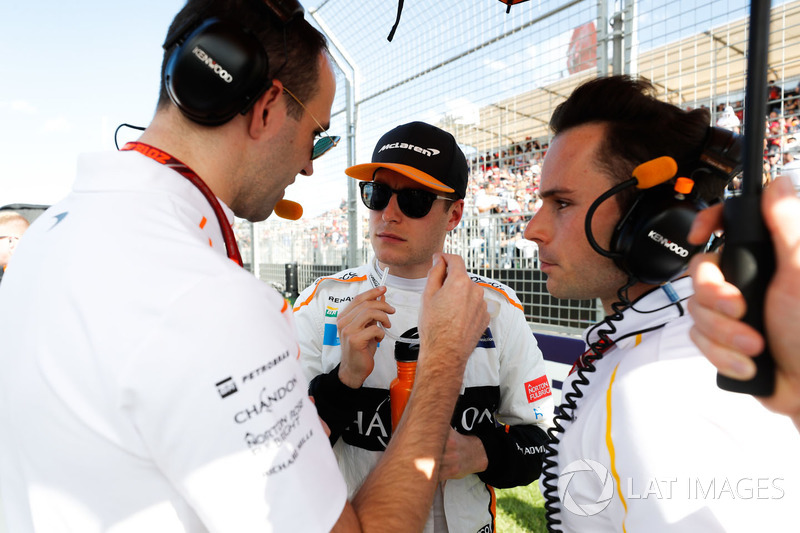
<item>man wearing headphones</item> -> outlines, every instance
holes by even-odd
[[[336,85],[323,37],[305,21],[296,0],[190,0],[173,21],[165,46],[162,89],[155,117],[140,139],[115,153],[82,155],[73,191],[34,222],[0,289],[0,486],[9,531],[340,531],[421,529],[431,502],[452,413],[468,356],[489,321],[482,290],[470,281],[460,258],[437,254],[424,292],[417,386],[407,408],[407,419],[352,505],[321,422],[307,395],[290,308],[276,292],[244,271],[231,229],[234,215],[256,222],[269,216],[296,175],[313,173],[313,160],[336,143],[326,133]]]
[[[392,415],[397,399],[390,398],[390,385],[399,373],[395,360],[418,348],[414,336],[417,330],[421,295],[435,254],[443,248],[446,236],[461,220],[468,181],[466,158],[451,134],[427,123],[414,122],[397,126],[382,136],[375,146],[371,162],[349,167],[345,173],[360,181],[361,199],[369,210],[369,235],[375,257],[368,264],[318,279],[297,297],[294,314],[300,336],[301,358],[319,414],[331,429],[336,455],[351,492],[357,491],[393,439]],[[525,486],[538,479],[553,406],[544,360],[513,289],[488,278],[471,274],[472,282],[481,287],[492,312],[491,321],[468,361],[445,452],[431,515],[424,532],[495,531],[494,487]]]
[[[684,302],[691,294],[691,279],[681,276],[690,257],[697,249],[685,239],[697,210],[721,198],[727,181],[738,165],[738,140],[728,132],[710,127],[707,109],[685,111],[656,99],[651,84],[617,75],[584,83],[554,111],[550,124],[555,136],[544,159],[540,188],[543,205],[527,226],[525,236],[538,244],[540,263],[550,293],[557,298],[599,299],[608,317],[585,333],[589,349],[576,363],[563,385],[564,399],[553,422],[552,440],[540,486],[545,497],[549,527],[557,531],[742,531],[786,529],[800,492],[800,439],[789,420],[769,412],[751,396],[723,391],[716,386],[715,371],[688,337],[692,323]]]

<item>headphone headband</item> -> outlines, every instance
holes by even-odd
[[[267,7],[271,13],[279,19],[283,25],[287,25],[295,19],[299,17],[302,18],[304,14],[304,10],[301,4],[296,0],[261,0],[261,4]]]
[[[164,41],[163,48],[169,50],[175,47],[170,54],[165,67],[164,80],[169,97],[186,117],[199,124],[214,126],[226,123],[239,113],[244,114],[250,110],[255,102],[273,83],[269,75],[269,58],[262,42],[254,32],[239,23],[208,16],[211,11],[211,1],[203,10],[189,18]],[[276,19],[285,32],[288,24],[303,16],[304,10],[297,0],[252,0],[251,5],[259,12]]]
[[[682,193],[675,190],[674,177],[666,182],[639,192],[630,207],[624,212],[613,233],[609,250],[604,250],[597,245],[591,234],[591,219],[598,204],[632,185],[631,180],[621,183],[600,196],[588,210],[585,223],[587,238],[595,250],[602,255],[613,259],[617,266],[636,280],[651,284],[659,284],[673,279],[683,272],[692,256],[701,251],[705,247],[690,244],[687,239],[689,230],[697,213],[707,206],[702,196],[710,199],[718,184],[721,196],[725,186],[741,169],[741,138],[728,130],[709,126],[703,147],[696,160],[679,168],[678,175],[690,178],[695,184],[691,193]],[[697,189],[702,187],[707,193],[701,194]],[[715,180],[712,184],[703,183],[710,179]]]

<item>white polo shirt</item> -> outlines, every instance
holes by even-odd
[[[343,510],[346,488],[316,413],[307,396],[307,384],[297,360],[298,349],[289,305],[273,290],[227,259],[218,223],[207,201],[186,178],[134,151],[81,156],[74,192],[44,213],[28,231],[0,288],[0,484],[9,531],[70,531],[329,531]]]
[[[800,498],[800,436],[789,418],[768,411],[752,396],[724,391],[716,386],[716,371],[691,341],[688,334],[693,321],[684,308],[672,304],[663,290],[656,289],[642,297],[623,313],[623,320],[611,322],[616,330],[608,335],[616,342],[595,365],[597,371],[584,374],[589,384],[581,385],[579,372],[574,372],[564,381],[563,394],[577,386],[580,392],[572,421],[560,421],[566,431],[558,435],[556,466],[560,531],[622,532],[715,532],[796,531],[795,509]],[[691,278],[686,277],[671,284],[682,300],[692,294]],[[609,328],[603,324],[590,330],[587,341],[596,342],[600,330]]]

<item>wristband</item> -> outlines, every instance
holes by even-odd
[[[314,377],[309,384],[308,391],[309,395],[313,397],[319,415],[331,430],[330,441],[333,445],[346,427],[354,420],[359,403],[359,389],[353,389],[342,383],[338,376],[340,364],[331,371]]]

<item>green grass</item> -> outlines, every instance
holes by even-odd
[[[496,489],[497,507],[497,518],[496,524],[498,533],[535,533],[546,532],[544,501],[538,487],[538,480],[530,485],[523,487],[517,487],[509,489]]]

